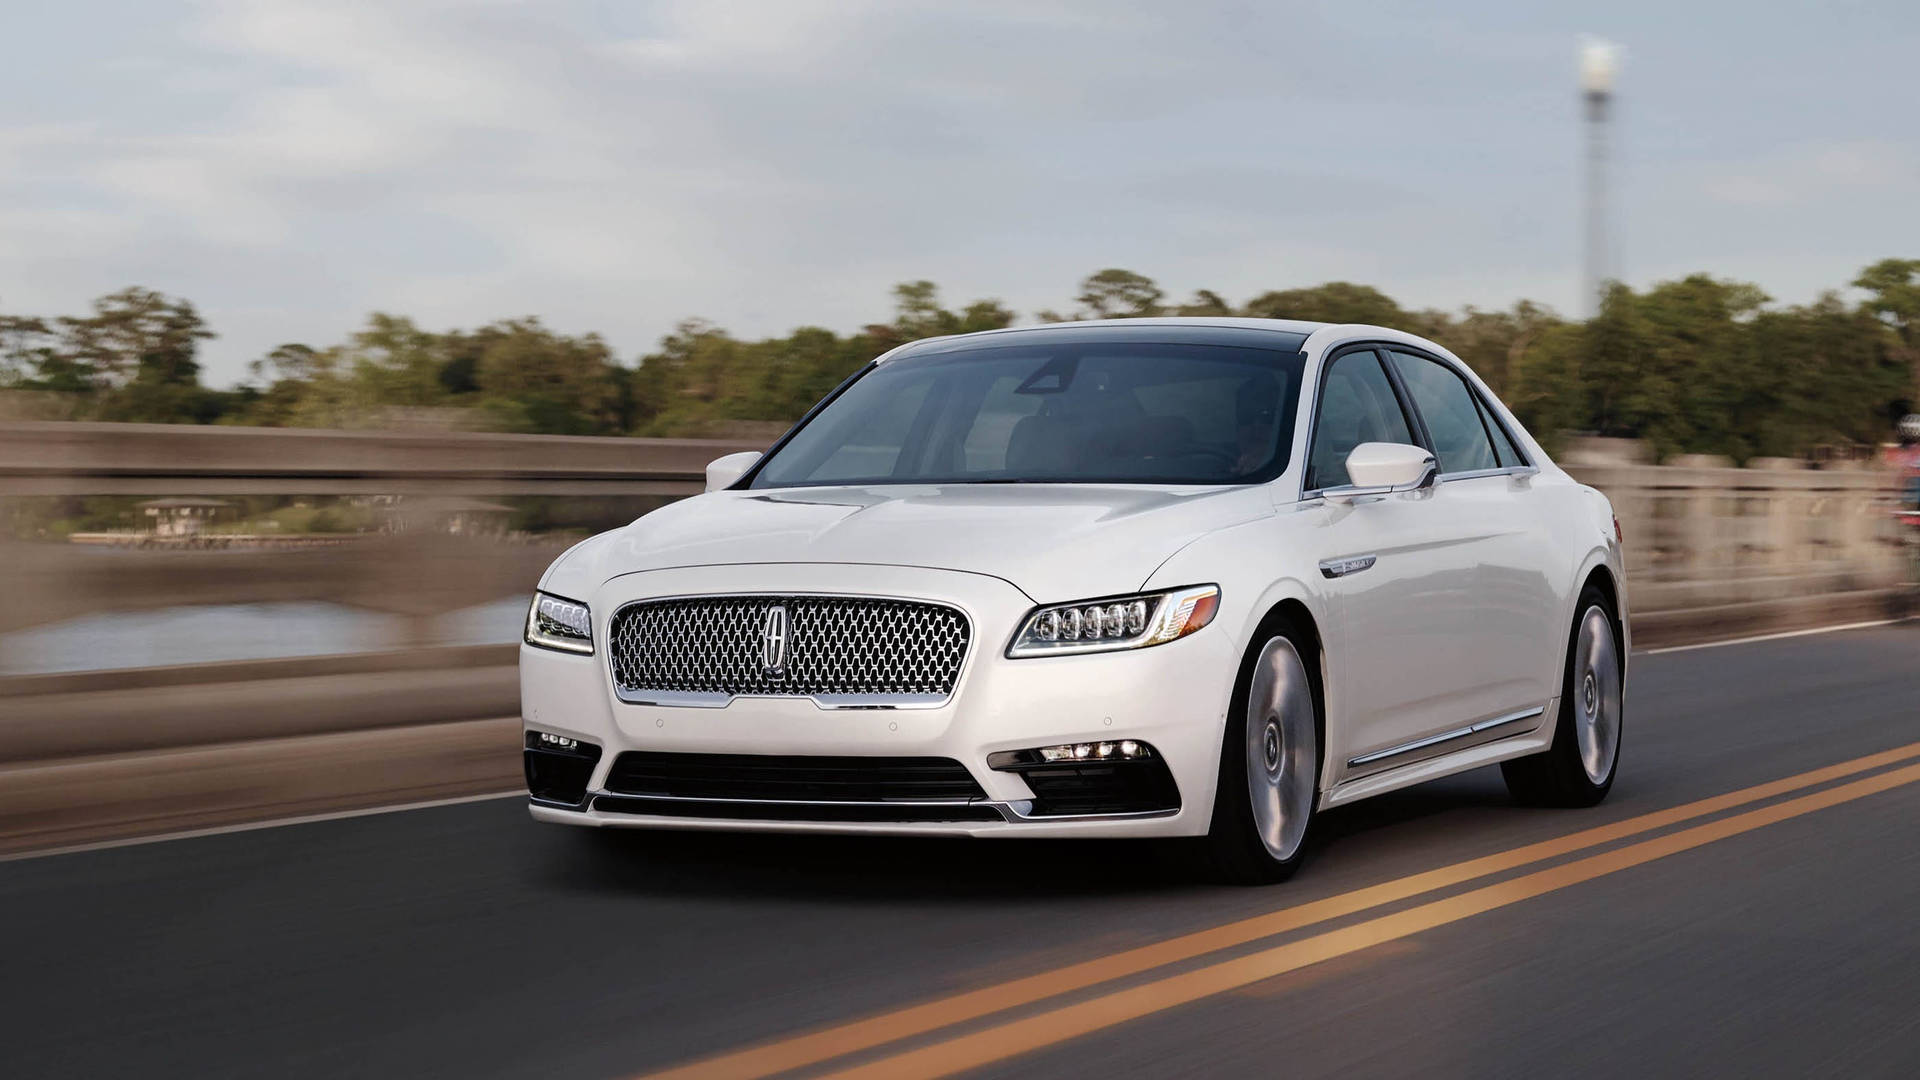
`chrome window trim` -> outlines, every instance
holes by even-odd
[[[971,667],[978,638],[976,622],[971,611],[956,601],[897,595],[809,590],[805,591],[736,591],[705,593],[682,593],[645,597],[627,601],[614,608],[600,628],[608,644],[605,650],[607,680],[618,700],[628,705],[679,708],[724,709],[737,700],[809,701],[823,711],[856,710],[920,710],[944,707],[956,697]],[[945,695],[921,694],[730,694],[725,692],[625,690],[614,678],[612,664],[613,645],[612,622],[620,613],[637,606],[688,600],[773,599],[780,598],[878,600],[943,607],[959,614],[968,628],[967,647],[954,677],[953,690]]]
[[[1483,392],[1476,375],[1462,363],[1457,363],[1417,345],[1385,339],[1357,338],[1330,343],[1323,348],[1312,395],[1308,395],[1303,381],[1301,406],[1305,430],[1301,459],[1302,484],[1307,476],[1305,464],[1311,457],[1312,443],[1320,412],[1325,373],[1335,361],[1352,352],[1367,349],[1383,355],[1397,350],[1441,364],[1461,378],[1487,418],[1500,425],[1508,441],[1526,463],[1489,470],[1437,474],[1440,484],[1452,479],[1504,474],[1517,475],[1536,475],[1542,468],[1532,461],[1530,452],[1494,407],[1499,402],[1490,392]],[[1425,419],[1409,395],[1401,403],[1409,422],[1422,428],[1415,437],[1424,437]],[[1303,487],[1298,500],[1304,502],[1320,498],[1329,489],[1324,487],[1307,489]],[[1388,355],[1379,356],[1396,383],[1399,376]],[[1420,443],[1423,448],[1433,451],[1431,446]],[[1396,384],[1396,397],[1401,393]]]
[[[1478,479],[1496,476],[1508,476],[1520,478],[1538,475],[1542,471],[1536,466],[1529,465],[1463,472],[1437,474],[1430,483],[1436,485],[1458,480]],[[1326,491],[1338,491],[1338,488],[1321,488],[1303,492],[1300,501],[1306,502],[1324,499]]]
[[[1475,479],[1498,476],[1524,477],[1536,475],[1541,471],[1535,466],[1528,465],[1466,471],[1449,474],[1439,474],[1439,482],[1443,483],[1455,480]]]

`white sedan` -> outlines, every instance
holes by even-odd
[[[850,377],[766,453],[726,456],[708,467],[707,491],[576,545],[546,571],[529,612],[521,661],[526,773],[535,818],[574,825],[1051,837],[1193,837],[1232,879],[1277,880],[1298,865],[1317,811],[1495,762],[1522,802],[1592,805],[1612,786],[1621,735],[1628,618],[1619,529],[1605,496],[1565,475],[1460,359],[1430,341],[1381,327],[1247,319],[1143,319],[1041,326],[918,341],[893,350]]]

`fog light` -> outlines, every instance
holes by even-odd
[[[1069,763],[1092,760],[1145,760],[1155,756],[1152,747],[1148,744],[1134,740],[1122,740],[1091,743],[1061,744],[1022,750],[997,752],[988,756],[988,766],[997,770],[1015,769],[1024,766],[1055,763]]]
[[[1018,775],[1032,793],[1031,808],[1022,815],[1035,818],[1125,814],[1160,814],[1179,809],[1180,795],[1168,765],[1149,744],[1133,739],[1052,745],[991,753],[986,759],[990,769]]]
[[[584,805],[588,783],[602,753],[601,747],[591,742],[549,732],[529,731],[525,735],[524,770],[529,795],[537,802],[576,809]]]

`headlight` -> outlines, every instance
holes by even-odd
[[[1167,591],[1041,607],[1029,614],[1006,651],[1008,657],[1015,658],[1140,648],[1175,640],[1207,626],[1219,608],[1219,588],[1211,584]]]
[[[579,654],[593,654],[590,611],[586,605],[536,591],[529,610],[524,640],[531,645]]]

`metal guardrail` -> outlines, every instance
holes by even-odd
[[[208,551],[153,548],[99,551],[63,543],[0,543],[0,634],[93,614],[195,605],[319,601],[400,617],[399,650],[344,655],[0,677],[0,852],[500,790],[518,782],[518,689],[513,646],[444,648],[436,621],[450,612],[527,592],[565,541],[459,535],[423,528],[336,544]],[[0,422],[0,497],[119,495],[683,496],[701,491],[710,459],[763,445],[735,440],[589,438],[465,433],[359,432],[118,424]]]
[[[181,494],[308,494],[685,495],[699,492],[707,462],[728,453],[765,448],[763,443],[715,439],[640,439],[475,433],[376,432],[145,424],[0,422],[0,495]]]

